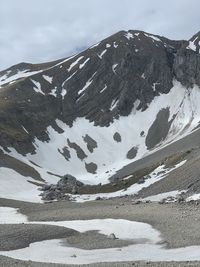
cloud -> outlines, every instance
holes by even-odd
[[[168,1],[154,0],[71,0],[1,0],[0,19],[0,70],[22,61],[35,62],[40,62],[52,60],[68,56],[87,47],[100,40],[120,30],[138,29],[176,39],[187,39],[200,30],[199,12],[200,4],[200,0],[168,0]]]

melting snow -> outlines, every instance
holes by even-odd
[[[163,179],[171,172],[185,164],[186,160],[183,161],[177,164],[172,168],[166,168],[165,165],[160,166],[153,171],[151,173],[144,177],[145,178],[145,182],[140,184],[134,184],[129,187],[126,189],[120,190],[115,192],[107,193],[102,193],[86,195],[69,195],[71,196],[71,200],[78,202],[92,201],[96,199],[98,197],[106,199],[122,196],[129,195],[134,195],[144,188],[146,188],[155,183]],[[150,200],[150,197],[146,198]]]
[[[78,95],[79,95],[83,92],[90,86],[93,81],[94,80],[92,80],[94,76],[95,76],[97,72],[95,72],[92,76],[86,83],[85,85],[82,89],[78,91]]]
[[[200,193],[196,193],[198,194],[194,194],[186,199],[186,201],[189,201],[194,200],[195,201],[200,199]]]
[[[91,49],[98,46],[100,43],[101,42],[97,43],[91,46],[90,49]]]
[[[195,42],[197,38],[198,40],[198,35],[193,41],[189,41],[189,45],[185,48],[188,49],[190,49],[194,51],[196,51],[196,47]]]
[[[125,37],[129,40],[135,37],[134,36],[132,33],[129,32],[125,34]]]
[[[44,95],[45,95],[43,91],[41,89],[41,84],[38,82],[31,79],[31,80],[35,85],[37,87],[33,87],[33,88],[36,93],[40,93]]]
[[[182,193],[184,191],[179,191],[175,190],[177,191],[173,191],[162,193],[155,195],[154,195],[141,199],[143,201],[149,200],[153,202],[158,202],[169,197],[176,197]]]
[[[8,168],[2,167],[0,169],[0,179],[1,183],[0,190],[0,197],[2,198],[18,200],[32,202],[41,202],[41,198],[39,196],[39,192],[36,185],[35,185],[29,182],[35,182],[37,181],[30,177],[25,177],[13,170]]]
[[[101,60],[103,56],[107,51],[107,49],[105,49],[105,51],[104,49],[100,55],[98,55],[100,59],[101,57]]]
[[[50,93],[48,94],[50,95],[54,95],[52,96],[57,97],[56,90],[57,92],[57,87],[54,87],[56,88],[52,89]]]
[[[67,93],[66,89],[62,89],[61,95],[62,97],[63,100],[64,98]]]
[[[105,84],[104,88],[99,92],[102,93],[107,89],[107,85]]]
[[[83,58],[84,58],[84,56],[80,56],[77,60],[72,63],[71,64],[69,68],[67,69],[68,71],[69,73],[73,67],[78,64],[79,61]]]
[[[8,73],[5,75],[0,77],[0,86],[4,85],[5,84],[13,82],[18,79],[28,77],[38,73],[42,72],[42,70],[38,71],[33,71],[23,70],[25,71],[20,71],[16,74],[9,77],[6,76],[10,73]]]
[[[0,207],[0,224],[14,224],[27,222],[27,218],[26,216],[21,214],[22,213],[18,213],[18,209],[7,207]]]
[[[156,230],[149,224],[121,219],[96,219],[94,220],[62,221],[54,222],[30,222],[31,224],[54,225],[70,228],[82,233],[89,231],[96,231],[107,236],[113,233],[121,240],[126,240],[133,241],[133,244],[119,248],[95,249],[88,250],[86,249],[81,249],[70,246],[64,246],[62,240],[50,240],[31,243],[28,247],[20,249],[8,251],[0,251],[0,255],[2,255],[22,260],[39,262],[54,263],[83,264],[102,263],[102,258],[104,262],[140,261],[144,260],[151,261],[191,261],[200,260],[199,246],[194,246],[171,249],[166,249],[165,244],[161,244],[162,240],[160,232]]]
[[[48,76],[46,75],[42,75],[45,80],[50,83],[52,83],[53,77]]]
[[[22,124],[22,128],[26,133],[30,134],[29,133],[23,125]]]
[[[68,77],[62,84],[62,88],[63,87],[65,83],[73,77],[77,72],[76,70],[75,72]]]
[[[156,37],[156,36],[144,33],[144,34],[146,37],[150,37],[152,39],[156,41],[161,42],[160,38]]]
[[[112,71],[113,71],[115,75],[116,73],[116,71],[115,70],[118,65],[119,64],[114,64],[112,67]]]
[[[116,99],[112,101],[110,109],[112,111],[117,105],[119,101],[120,100]]]
[[[115,41],[113,44],[114,48],[117,48],[118,46],[118,45]]]
[[[90,59],[91,58],[87,58],[83,63],[79,65],[79,69],[82,69]]]

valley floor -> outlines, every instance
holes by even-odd
[[[19,208],[19,212],[27,216],[29,221],[52,221],[102,219],[106,218],[123,219],[134,221],[149,223],[157,230],[161,231],[163,240],[167,248],[176,248],[180,247],[200,245],[200,205],[189,203],[170,203],[166,204],[150,203],[133,204],[132,199],[129,197],[125,198],[117,198],[104,201],[104,200],[82,203],[79,204],[65,201],[61,202],[56,202],[45,204],[36,204],[3,199],[0,199],[0,207],[10,207]],[[33,242],[44,240],[62,238],[70,236],[69,229],[56,226],[38,225],[28,224],[8,225],[0,224],[0,250],[5,250],[22,248]],[[101,235],[90,231],[86,235],[82,234],[69,237],[69,242],[75,246],[80,248],[87,249],[99,248],[105,245],[107,247],[116,247],[115,240],[103,240]],[[115,263],[83,265],[86,266],[97,266],[101,267],[106,266],[161,266],[165,267],[172,266],[200,266],[199,262],[158,263],[146,262],[129,262],[125,263]],[[0,266],[31,267],[45,267],[76,266],[74,265],[49,264],[39,263],[34,263],[30,261],[25,262],[1,256],[0,257]],[[117,247],[124,246],[124,243],[118,242]]]

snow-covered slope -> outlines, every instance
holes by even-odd
[[[55,183],[65,174],[71,174],[84,183],[93,185],[110,183],[110,179],[120,169],[128,164],[144,157],[189,134],[199,126],[200,118],[200,108],[199,104],[200,94],[198,75],[195,76],[196,80],[185,82],[186,77],[182,80],[178,63],[183,56],[180,51],[185,41],[171,41],[165,38],[148,34],[143,32],[131,31],[118,33],[97,44],[78,55],[52,63],[26,69],[26,66],[12,72],[12,68],[0,73],[0,98],[1,102],[0,125],[1,164],[0,176],[3,186],[0,192],[0,197],[5,197],[10,184],[14,186],[6,197],[13,198],[11,194],[22,200],[34,200],[36,185],[32,183],[35,178],[35,173],[40,182]],[[186,51],[199,59],[197,52],[185,47]],[[23,170],[18,166],[19,162],[23,163]],[[26,193],[28,193],[32,197],[26,197]],[[184,72],[181,60],[181,70]],[[18,184],[17,188],[14,184]]]
[[[31,162],[39,166],[45,171],[62,176],[68,173],[74,176],[82,182],[91,184],[108,183],[111,176],[124,166],[133,161],[137,160],[154,151],[161,148],[171,142],[179,139],[192,132],[199,123],[200,119],[200,108],[197,101],[200,97],[200,89],[196,86],[191,89],[186,89],[179,82],[174,82],[174,86],[169,93],[155,97],[146,111],[136,111],[138,103],[136,102],[130,116],[117,118],[109,127],[94,126],[94,123],[89,121],[84,118],[77,118],[74,122],[72,127],[70,127],[58,119],[54,122],[64,131],[60,134],[51,126],[47,127],[47,131],[49,138],[48,142],[43,142],[35,138],[34,142],[35,150],[34,154],[29,153],[24,156],[20,155],[12,147],[8,147],[11,152],[9,154],[28,164]],[[150,136],[150,130],[153,124],[154,127],[152,135],[157,135],[157,124],[162,124],[163,128],[165,127],[169,128],[167,133],[154,148],[148,149],[148,136]],[[162,120],[158,119],[159,114],[165,113]]]

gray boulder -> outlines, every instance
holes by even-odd
[[[61,190],[62,192],[66,192],[76,194],[78,192],[78,188],[83,187],[84,185],[83,183],[79,181],[74,177],[68,174],[66,175],[58,181],[57,186],[57,188]]]

